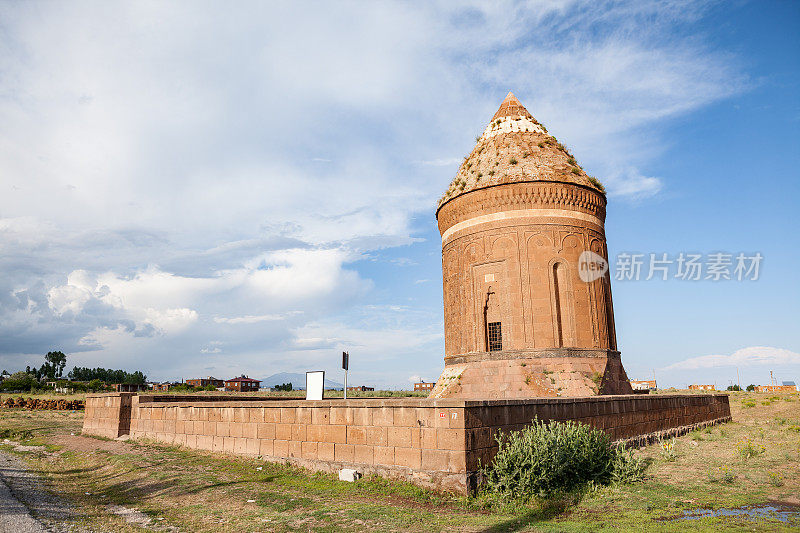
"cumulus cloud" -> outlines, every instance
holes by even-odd
[[[665,367],[664,370],[691,370],[731,366],[742,367],[766,366],[771,365],[800,365],[800,354],[784,349],[772,347],[755,346],[740,349],[729,355],[708,355],[689,358]]]

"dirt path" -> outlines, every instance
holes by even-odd
[[[0,533],[11,533],[15,532],[28,533],[34,533],[45,532],[46,530],[42,524],[31,516],[26,506],[16,498],[6,483],[5,478],[19,475],[19,472],[15,466],[9,463],[12,461],[4,454],[0,453]]]
[[[0,452],[0,533],[29,533],[70,531],[59,523],[71,516],[69,506],[57,497],[47,492],[38,476],[28,471],[23,461],[11,454]]]

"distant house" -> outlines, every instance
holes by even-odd
[[[414,391],[432,391],[435,385],[435,382],[431,383],[427,383],[423,381],[424,382],[419,382],[414,384]]]
[[[795,392],[798,390],[796,385],[794,385],[794,382],[788,382],[789,384],[783,381],[783,385],[759,385],[755,387],[756,392]]]
[[[48,381],[46,383],[47,386],[53,388],[54,392],[59,393],[66,394],[70,394],[74,392],[74,387],[71,386],[71,382],[62,380],[59,380],[63,384],[59,386],[59,381]]]
[[[225,389],[228,391],[244,392],[259,391],[261,381],[250,378],[243,375],[242,376],[228,380],[224,382]]]
[[[629,380],[633,390],[642,390],[657,391],[657,384],[655,380]]]
[[[689,390],[715,391],[715,385],[705,384],[693,384],[688,386]]]
[[[206,378],[202,378],[190,379],[186,380],[187,385],[193,386],[197,388],[201,388],[206,387],[210,385],[216,388],[222,388],[225,386],[225,382],[222,380],[217,378],[210,376]]]
[[[355,386],[353,387],[348,387],[347,390],[350,391],[375,391],[374,387],[360,386]]]
[[[169,391],[173,384],[169,382],[165,382],[157,383],[159,382],[155,382],[150,384],[152,390],[155,391]]]

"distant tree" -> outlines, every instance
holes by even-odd
[[[97,379],[93,379],[92,381],[91,379],[87,385],[88,390],[97,391],[101,390],[105,388],[103,383],[101,380]]]
[[[24,372],[16,372],[11,375],[0,383],[0,390],[19,391],[29,391],[40,388],[40,384],[32,373]]]
[[[47,376],[53,378],[63,376],[63,372],[66,365],[66,356],[63,352],[59,351],[53,351],[47,353],[45,357],[46,364],[50,366],[53,372],[53,376]]]
[[[738,385],[730,385],[732,386],[728,386],[727,389],[729,391],[740,391],[742,390],[740,386]]]
[[[753,384],[751,384],[746,387],[746,391],[750,391],[751,392],[755,390],[755,385]]]
[[[279,385],[277,385],[274,387],[276,391],[292,391],[293,387],[291,382],[287,383],[286,383]]]
[[[74,367],[68,374],[69,379],[76,381],[91,381],[96,379],[106,383],[145,384],[147,377],[142,371],[136,371],[132,373],[122,370],[118,370],[106,369],[98,367],[93,369],[80,367]]]

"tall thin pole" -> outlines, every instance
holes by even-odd
[[[345,371],[344,382],[343,398],[347,400],[347,381],[349,366],[349,352],[342,352],[342,367]]]
[[[739,387],[740,391],[741,389],[741,385],[739,373],[738,367],[736,368],[737,372],[737,383]]]

